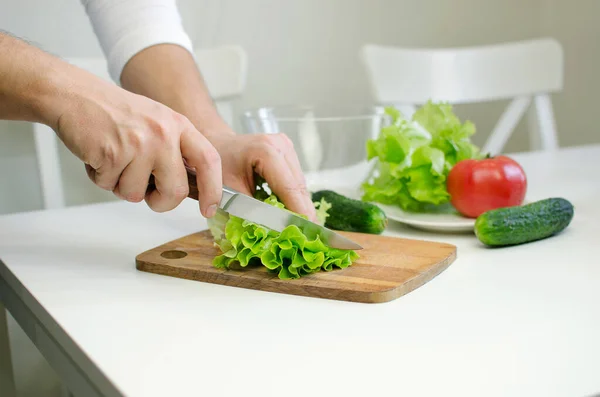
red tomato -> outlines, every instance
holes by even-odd
[[[469,159],[460,161],[450,170],[447,180],[447,190],[451,197],[450,201],[457,211],[466,217],[475,218],[489,210],[504,207],[516,206],[522,204],[526,193],[527,183],[525,172],[517,162],[507,156],[498,156],[480,160]]]

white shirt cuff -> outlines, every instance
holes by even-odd
[[[107,55],[109,71],[110,75],[116,82],[120,82],[120,77],[124,67],[131,58],[143,50],[154,45],[161,44],[173,44],[178,45],[186,49],[193,55],[193,45],[188,35],[182,29],[170,29],[166,28],[157,30],[150,26],[142,27],[130,32],[115,43]]]
[[[118,84],[124,67],[131,58],[144,49],[157,44],[175,44],[187,49],[193,56],[193,49],[191,40],[185,32],[181,23],[181,19],[175,0],[81,0],[89,17],[108,62],[108,67],[111,78]]]

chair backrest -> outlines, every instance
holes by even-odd
[[[112,195],[98,189],[90,189],[89,181],[80,160],[67,151],[50,128],[41,124],[33,123],[34,137],[43,197],[44,208],[60,208],[65,206],[65,192],[63,180],[63,173],[69,182],[69,189],[82,201],[104,201],[110,199],[114,199]],[[232,103],[234,99],[242,94],[246,86],[247,63],[246,52],[239,46],[224,46],[222,47],[196,50],[194,56],[210,93],[220,114],[227,123],[233,124],[233,110]],[[105,58],[69,58],[69,62],[103,79],[113,82],[109,75],[107,64]]]
[[[241,95],[245,89],[247,70],[247,54],[240,46],[223,46],[218,48],[200,49],[195,50],[194,57],[203,76],[208,89],[219,111],[224,110],[221,115],[227,123],[233,123],[231,104],[232,100]],[[108,81],[113,82],[109,74],[106,60],[102,58],[68,58],[70,63]]]
[[[533,99],[539,113],[543,114],[545,119],[537,121],[546,129],[541,131],[543,148],[551,148],[557,145],[555,136],[553,116],[548,95],[563,88],[563,53],[561,45],[551,37],[482,46],[447,48],[403,48],[369,44],[363,47],[361,54],[374,97],[379,104],[398,106],[405,113],[413,113],[414,107],[430,100],[447,102],[455,104],[481,102],[512,98],[513,100],[498,122],[486,145],[489,150],[499,152]],[[548,122],[547,117],[553,118]]]

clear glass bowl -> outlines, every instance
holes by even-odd
[[[366,161],[366,143],[368,139],[375,138],[386,121],[383,107],[375,106],[309,106],[293,105],[295,106],[265,107],[246,111],[242,115],[241,120],[245,133],[283,133],[290,137],[293,142],[304,172],[314,172],[348,167]]]

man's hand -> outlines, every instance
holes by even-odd
[[[146,201],[153,210],[161,212],[173,209],[188,195],[188,182],[184,162],[196,170],[198,186],[202,187],[199,192],[199,199],[202,215],[209,217],[214,215],[222,193],[222,174],[220,156],[204,136],[198,132],[187,118],[152,100],[108,85],[82,94],[72,94],[57,121],[56,132],[69,149],[84,162],[90,179],[100,188],[111,191],[120,198],[132,202]],[[154,175],[156,190],[146,194],[150,174]]]
[[[163,44],[150,47],[135,55],[126,65],[121,76],[121,84],[127,89],[154,99],[187,116],[194,125],[216,148],[222,159],[224,184],[250,195],[254,187],[253,175],[255,171],[267,181],[270,187],[290,210],[306,215],[312,220],[316,219],[315,209],[306,188],[304,179],[296,153],[290,140],[284,134],[268,135],[239,135],[234,133],[218,114],[193,58],[187,50],[176,45]]]
[[[271,134],[233,135],[225,130],[217,134],[207,136],[219,152],[223,165],[223,176],[225,184],[243,193],[250,195],[254,193],[253,171],[266,180],[273,191],[290,209],[308,216],[311,220],[316,221],[315,209],[306,186],[305,180],[292,142],[285,134]]]
[[[120,198],[135,202],[145,200],[154,211],[167,211],[177,206],[188,195],[188,183],[184,162],[196,170],[201,212],[208,217],[214,215],[222,193],[222,172],[219,153],[186,117],[151,99],[131,93],[12,37],[0,33],[0,118],[39,122],[51,126],[70,150],[84,162],[90,178],[99,187],[112,191]],[[150,174],[154,175],[156,190],[146,195]]]

